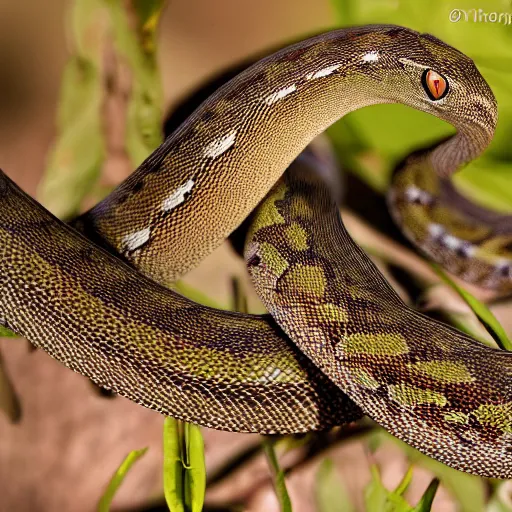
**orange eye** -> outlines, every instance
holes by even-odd
[[[422,83],[424,88],[428,95],[431,100],[440,100],[447,94],[448,90],[448,83],[446,79],[440,74],[432,70],[427,69],[423,74],[422,79]]]

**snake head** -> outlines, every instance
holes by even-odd
[[[361,59],[372,65],[371,57],[374,53],[379,55],[378,63],[375,59],[374,64],[380,64],[385,71],[380,92],[386,101],[393,99],[432,114],[456,126],[458,130],[471,131],[479,130],[488,142],[492,138],[497,120],[497,105],[496,100],[489,86],[476,67],[472,59],[433,36],[429,34],[423,34],[401,27],[383,27],[381,36],[380,48],[365,54]]]
[[[381,50],[379,48],[379,63],[384,71],[381,84],[377,85],[378,94],[383,102],[399,102],[441,118],[454,126],[459,133],[446,143],[440,145],[428,156],[435,170],[439,175],[448,176],[466,163],[480,155],[493,138],[498,116],[496,99],[491,89],[470,58],[431,35],[418,33],[401,27],[383,29]]]
[[[471,132],[474,140],[479,142],[481,146],[486,146],[493,137],[498,117],[497,102],[491,89],[476,67],[473,61],[467,56],[430,35],[424,34],[419,37],[426,54],[424,66],[437,73],[442,74],[447,83],[447,93],[439,100],[430,98],[426,95],[431,106],[429,111],[456,126],[458,130],[466,133]],[[424,90],[426,84],[422,83]]]

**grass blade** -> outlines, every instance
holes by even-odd
[[[458,285],[436,264],[432,263],[433,268],[443,281],[453,288],[468,305],[472,310],[496,342],[501,349],[511,351],[512,349],[512,344],[503,328],[487,306],[471,294]]]
[[[136,461],[140,459],[146,452],[148,448],[144,448],[139,450],[135,450],[129,453],[112,477],[108,485],[106,490],[100,500],[98,506],[98,512],[108,512],[110,509],[111,503],[118,489],[122,483],[127,473]]]
[[[378,468],[374,463],[370,468],[372,477],[371,481],[365,489],[365,506],[367,512],[380,512],[383,510],[397,512],[410,512],[412,509],[403,497],[402,494],[410,483],[411,476],[411,470],[410,468],[395,491],[389,491],[382,482]]]
[[[266,437],[263,441],[263,449],[270,467],[274,476],[274,486],[280,506],[281,512],[292,512],[292,507],[288,492],[286,487],[284,471],[280,468],[274,448],[274,440]]]
[[[416,512],[430,512],[432,505],[434,499],[440,482],[438,478],[434,478],[430,483],[425,492],[416,506],[413,510]]]
[[[181,437],[180,433],[179,422],[173,418],[167,417],[164,421],[163,446],[164,461],[163,470],[163,477],[164,495],[168,508],[173,512],[185,512],[184,502],[183,489],[184,470],[181,455]]]
[[[184,434],[186,451],[185,480],[185,501],[192,512],[201,512],[203,508],[206,486],[206,472],[204,450],[204,442],[200,427],[194,424],[184,423]]]
[[[164,445],[164,465],[163,472],[164,494],[168,508],[173,512],[202,512],[206,488],[206,471],[204,451],[204,440],[199,426],[181,422],[169,417],[164,420],[164,432],[163,437]]]

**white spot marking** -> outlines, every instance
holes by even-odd
[[[430,235],[434,238],[438,238],[444,234],[445,230],[442,225],[435,223],[430,223],[428,227],[428,231]]]
[[[258,378],[259,383],[260,382],[267,383],[271,381],[280,381],[280,376],[284,374],[282,370],[278,368],[275,368],[269,367],[264,370],[264,375]]]
[[[437,241],[449,250],[456,251],[461,255],[468,258],[473,257],[477,248],[472,244],[451,234],[447,233],[442,225],[435,223],[433,223],[428,226],[429,233],[433,239]]]
[[[418,202],[423,205],[427,205],[432,201],[431,195],[427,192],[419,188],[414,185],[409,185],[405,191],[405,195],[406,199],[410,202]]]
[[[265,102],[267,105],[271,105],[275,103],[281,99],[296,91],[296,89],[297,89],[295,84],[291,85],[291,86],[281,89],[275,93],[271,94],[265,98]]]
[[[365,62],[374,62],[378,61],[379,57],[379,55],[377,51],[371,51],[362,56],[362,60]]]
[[[171,195],[162,202],[162,211],[169,211],[185,201],[185,194],[189,193],[192,189],[194,185],[194,181],[190,178],[186,183],[178,188],[178,189],[171,193]]]
[[[475,253],[477,248],[473,244],[469,243],[467,243],[462,246],[461,251],[464,256],[468,258],[472,258],[473,257]]]
[[[206,148],[204,152],[205,157],[215,158],[221,155],[226,151],[234,144],[236,135],[236,130],[232,130],[232,131],[225,135],[211,142]]]
[[[428,66],[427,66],[420,64],[413,60],[406,58],[401,58],[397,59],[403,64],[407,65],[421,69],[428,69]]]
[[[306,79],[309,80],[320,78],[330,75],[340,67],[341,67],[341,64],[336,64],[319,70],[315,72],[309,73],[306,75]]]
[[[459,249],[463,245],[463,241],[457,237],[454,236],[450,234],[446,234],[442,239],[442,243],[449,249],[455,251]]]
[[[125,236],[123,239],[123,243],[126,251],[134,251],[140,247],[149,240],[151,232],[150,228],[148,227]]]

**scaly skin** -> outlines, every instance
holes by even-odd
[[[166,285],[197,264],[246,217],[315,135],[350,111],[373,103],[400,102],[447,120],[458,128],[457,135],[407,163],[405,169],[416,167],[444,181],[462,165],[479,155],[491,140],[497,118],[496,102],[489,88],[468,57],[432,37],[394,26],[372,26],[331,32],[294,45],[260,61],[213,94],[153,155],[106,199],[75,222],[77,228],[117,253],[146,276]],[[216,312],[193,304],[156,284],[89,242],[45,212],[2,176],[0,182],[1,289],[0,320],[71,368],[139,403],[179,418],[228,430],[268,432],[296,432],[320,428],[358,417],[361,411],[290,345],[284,334],[267,318]],[[510,436],[512,431],[510,355],[481,347],[477,342],[406,308],[361,250],[350,240],[326,195],[325,188],[296,164],[296,177],[288,173],[259,210],[249,234],[248,264],[267,307],[299,346],[335,384],[391,433],[451,466],[485,476],[512,477]],[[438,101],[427,96],[421,77],[428,68],[448,79],[448,94]],[[405,185],[398,182],[396,206]]]
[[[298,351],[269,318],[218,311],[198,305],[146,278],[115,257],[94,245],[31,199],[0,171],[0,239],[1,255],[0,322],[23,336],[69,367],[100,385],[147,407],[183,420],[215,428],[241,432],[292,433],[326,428],[359,418],[361,411]]]
[[[425,453],[457,469],[483,475],[509,476],[512,471],[512,353],[491,348],[450,327],[430,319],[406,306],[366,255],[353,241],[342,224],[336,204],[330,198],[329,190],[317,176],[295,169],[286,173],[256,211],[256,221],[248,235],[246,253],[248,268],[259,296],[275,320],[306,355],[366,413],[392,434]]]
[[[448,179],[438,176],[424,160],[426,154],[422,152],[409,159],[396,171],[393,184],[388,195],[388,202],[390,210],[406,236],[430,257],[461,278],[483,287],[493,289],[505,294],[512,294],[512,216],[486,210],[470,202],[458,193]]]
[[[172,282],[192,268],[216,247],[246,218],[294,159],[314,137],[345,114],[367,105],[399,102],[435,115],[458,126],[458,138],[437,148],[435,161],[440,173],[447,173],[480,154],[492,137],[497,116],[495,99],[487,84],[467,57],[434,38],[395,26],[368,26],[329,32],[288,47],[256,63],[222,87],[202,104],[138,169],[109,196],[78,220],[75,225],[91,236],[99,237],[138,268],[144,274],[160,282]],[[425,68],[437,69],[450,79],[450,92],[440,103],[429,100],[421,84],[421,74]]]

